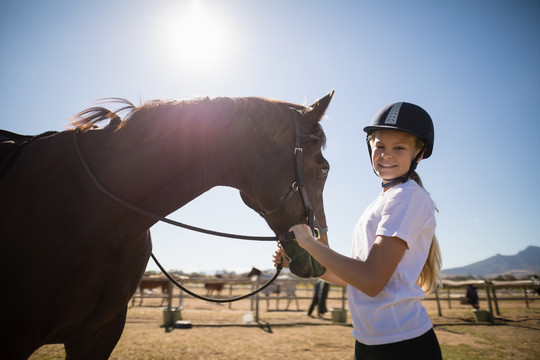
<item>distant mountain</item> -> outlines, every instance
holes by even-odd
[[[540,273],[540,247],[534,246],[529,246],[524,250],[515,255],[506,256],[498,254],[485,260],[463,267],[448,269],[441,271],[441,274],[447,276],[471,276],[483,278],[490,278],[505,274],[512,274],[518,277],[522,275],[536,274]]]

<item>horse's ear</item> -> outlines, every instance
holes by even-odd
[[[328,107],[331,100],[334,94],[334,90],[331,91],[331,92],[324,97],[322,99],[318,100],[309,107],[307,109],[307,113],[309,113],[311,118],[320,121],[325,112]]]

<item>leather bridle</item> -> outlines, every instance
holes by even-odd
[[[99,190],[112,199],[126,207],[134,211],[159,221],[167,223],[190,230],[216,236],[244,240],[267,241],[277,241],[280,246],[285,242],[294,240],[294,232],[287,232],[274,237],[251,236],[233,234],[220,232],[196,227],[175,221],[143,209],[131,203],[111,192],[97,179],[86,160],[83,154],[77,139],[78,129],[73,132],[74,143],[76,152],[83,167],[87,173]],[[285,196],[281,198],[280,202],[273,210],[269,211],[259,210],[257,211],[263,218],[278,211],[283,205],[291,199],[296,192],[300,191],[301,196],[308,224],[312,230],[314,236],[318,238],[320,236],[321,230],[326,233],[327,227],[321,228],[314,215],[314,211],[308,198],[303,175],[303,149],[301,145],[301,138],[311,137],[310,135],[301,133],[299,115],[299,111],[290,107],[295,116],[294,120],[295,124],[295,143],[294,154],[296,161],[296,179]],[[237,297],[225,299],[217,299],[205,297],[192,292],[179,283],[165,270],[152,253],[151,256],[164,275],[175,285],[187,293],[193,296],[203,300],[222,303],[235,301],[243,299],[253,295],[261,291],[271,284],[280,274],[281,267],[276,268],[276,274],[262,286],[254,291],[245,295]],[[150,242],[150,231],[147,229],[147,238]]]

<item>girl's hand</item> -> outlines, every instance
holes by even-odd
[[[280,248],[274,253],[273,257],[274,267],[276,267],[277,268],[282,263],[284,268],[289,268],[289,264],[287,260],[286,261],[285,253],[283,249],[284,248]]]
[[[306,224],[299,224],[292,227],[291,227],[289,231],[291,231],[295,233],[295,238],[298,243],[302,248],[306,248],[307,244],[312,241],[316,241],[315,237],[313,235],[310,227]]]

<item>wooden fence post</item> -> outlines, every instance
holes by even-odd
[[[258,298],[257,296],[254,296],[250,297],[250,310],[253,311],[255,302],[258,302]],[[256,288],[256,286],[258,282],[255,277],[252,277],[251,282],[251,291],[253,292]]]
[[[485,285],[487,298],[489,308],[490,318],[490,323],[494,323],[493,309],[492,306],[490,292],[490,288],[492,285],[489,281],[485,281]]]
[[[178,289],[180,290],[179,299],[179,308],[182,309],[183,309],[183,303],[184,291],[182,289]],[[182,285],[185,283],[181,282]]]
[[[342,286],[342,307],[340,308],[345,309],[345,303],[346,289],[348,289],[344,286]]]
[[[495,306],[496,313],[499,317],[500,315],[500,310],[499,312],[498,302],[497,300],[495,286],[494,287],[492,283],[491,287],[493,296],[493,299]]]
[[[438,310],[438,315],[441,316],[442,316],[442,312],[441,309],[439,296],[438,287],[435,287],[435,292],[437,304]]]
[[[257,293],[255,296],[255,322],[258,323],[259,323],[259,301],[260,297],[259,294],[261,293]],[[257,280],[257,284],[258,286],[258,282]]]
[[[168,301],[167,310],[170,311],[172,310],[172,303],[173,283],[169,281],[168,284]]]

